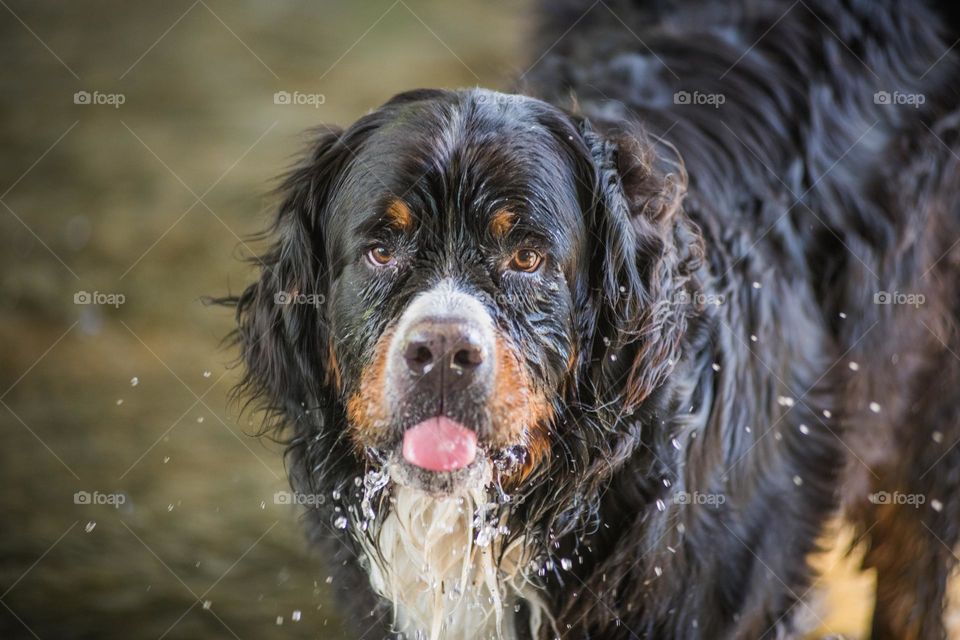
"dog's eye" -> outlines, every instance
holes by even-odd
[[[389,266],[395,263],[395,258],[390,248],[383,244],[379,244],[370,248],[367,253],[368,260],[375,266]]]
[[[528,272],[533,272],[537,270],[541,264],[543,259],[542,255],[537,251],[530,249],[520,249],[514,253],[509,264],[510,268],[515,271]]]

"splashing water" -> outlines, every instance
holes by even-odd
[[[386,469],[381,469],[377,470],[371,470],[366,473],[362,481],[363,493],[361,503],[361,511],[363,519],[368,522],[373,521],[376,517],[376,513],[373,508],[372,504],[374,499],[380,492],[385,487],[389,484],[390,478]]]

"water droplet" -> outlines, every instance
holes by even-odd
[[[211,371],[207,370],[204,370],[202,374],[204,378],[210,378],[212,374]]]
[[[202,423],[204,422],[204,418],[205,417],[201,416],[196,419],[197,423]]]
[[[804,483],[802,479],[799,475],[795,475],[793,478],[793,482],[796,486],[800,486]]]
[[[164,464],[168,463],[171,458],[169,457],[171,456],[166,456],[163,458],[163,462]]]
[[[301,614],[302,615],[300,610],[294,610],[291,615],[291,620],[295,622],[299,622],[301,618]]]
[[[283,623],[283,617],[281,616],[277,616],[276,620],[276,624],[277,626],[281,626]]]
[[[841,312],[840,311],[839,316],[841,319],[845,319],[847,318],[847,314],[843,312]]]
[[[85,531],[88,533],[92,532],[95,528],[96,526],[96,522],[94,521],[89,521],[85,526]]]
[[[881,409],[881,406],[876,402],[870,402],[869,407],[870,411],[874,413],[880,413]]]
[[[761,289],[762,286],[761,283],[755,281],[752,283],[752,287],[755,289]]]
[[[856,362],[852,361],[848,363],[848,366],[851,371],[858,371],[859,369],[859,364]]]
[[[116,402],[116,406],[120,406],[123,404],[124,400],[122,399],[117,399]]]
[[[712,364],[712,368],[715,372],[719,372],[721,369],[721,367],[719,363],[714,363]]]
[[[561,565],[562,569],[569,571],[572,567],[573,565],[572,561],[568,558],[562,558],[561,561]]]
[[[800,424],[802,425],[799,425],[799,430],[803,435],[807,435],[811,432],[808,426],[804,424]]]
[[[340,516],[334,520],[334,526],[339,529],[346,529],[348,525],[347,517]]]
[[[752,334],[750,336],[750,340],[753,342],[758,342],[758,338],[756,335]]]
[[[139,378],[135,376],[131,378],[130,382],[131,386],[136,387],[139,383]]]
[[[941,512],[943,508],[943,503],[937,499],[933,499],[930,504],[931,508],[937,512]]]
[[[202,606],[204,610],[210,610],[210,609],[212,605],[212,601],[210,600],[205,600]]]
[[[943,436],[942,432],[938,431],[934,431],[931,436],[934,442],[938,443],[938,444],[943,442]]]

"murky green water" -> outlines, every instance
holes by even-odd
[[[235,376],[226,368],[234,354],[218,344],[231,325],[228,311],[201,306],[200,296],[238,290],[252,275],[240,259],[252,250],[240,240],[261,227],[269,210],[271,180],[291,159],[304,128],[324,122],[348,122],[401,90],[421,86],[501,86],[521,69],[525,4],[512,2],[197,2],[8,2],[0,10],[0,128],[3,152],[0,161],[0,423],[0,638],[341,638],[340,619],[366,614],[333,606],[324,561],[307,550],[294,507],[274,503],[274,493],[287,487],[278,448],[246,435],[256,430],[256,415],[240,418],[225,398]],[[277,91],[324,95],[299,105],[274,104]],[[81,291],[103,304],[85,304]]]

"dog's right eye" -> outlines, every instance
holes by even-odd
[[[367,259],[375,266],[381,267],[394,265],[396,261],[392,251],[391,251],[389,247],[383,244],[377,244],[370,248],[367,253]]]

